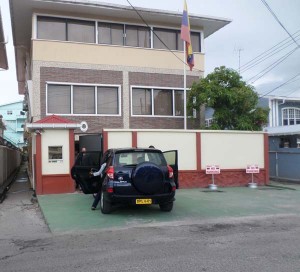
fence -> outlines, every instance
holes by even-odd
[[[15,171],[17,170],[21,163],[21,154],[20,150],[14,149],[4,146],[0,146],[0,192],[1,194],[3,189],[6,185],[6,184],[9,180]]]
[[[298,149],[290,148],[288,149],[279,150],[275,151],[270,151],[269,153],[270,165],[270,177],[273,179],[285,180],[296,181],[300,181],[300,150]]]

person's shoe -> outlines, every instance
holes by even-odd
[[[93,206],[92,205],[91,210],[95,210],[97,208]]]

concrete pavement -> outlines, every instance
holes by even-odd
[[[117,207],[113,213],[109,215],[102,215],[99,208],[93,212],[90,208],[93,200],[92,195],[85,195],[81,193],[58,195],[52,195],[38,196],[38,201],[47,223],[50,229],[53,233],[57,233],[92,230],[110,228],[125,228],[133,226],[146,226],[164,224],[187,224],[192,221],[201,221],[219,219],[273,215],[284,215],[293,214],[300,215],[300,185],[290,185],[275,183],[271,183],[271,186],[258,187],[258,189],[251,189],[246,187],[224,188],[219,188],[219,192],[214,192],[207,189],[181,189],[176,192],[176,201],[172,212],[168,213],[161,212],[158,206],[153,206]]]

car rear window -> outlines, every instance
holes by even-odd
[[[160,166],[166,166],[166,162],[164,158],[162,153],[150,151],[128,151],[130,152],[126,152],[116,153],[114,161],[115,166],[125,166],[136,165],[143,162],[151,162],[156,164]]]

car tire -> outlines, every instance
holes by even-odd
[[[159,166],[153,163],[149,162],[145,162],[138,164],[134,171],[133,170],[132,178],[133,184],[136,189],[140,192],[144,194],[149,195],[153,194],[160,193],[164,187],[164,175],[162,171]]]
[[[110,214],[112,210],[112,204],[108,201],[104,199],[104,194],[102,190],[101,191],[100,206],[101,212],[104,214]]]
[[[170,202],[159,204],[160,210],[164,212],[170,212],[173,208],[173,202],[174,201]]]

